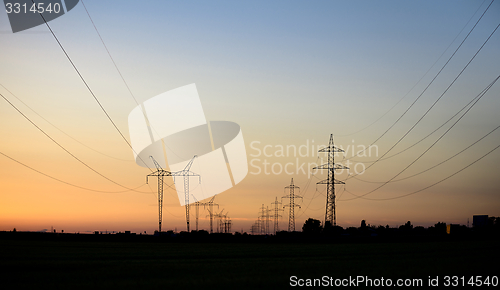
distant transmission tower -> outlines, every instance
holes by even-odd
[[[295,222],[294,209],[295,207],[299,207],[300,209],[300,205],[296,204],[295,203],[295,198],[302,198],[301,196],[295,195],[294,191],[297,189],[299,190],[300,188],[294,185],[292,177],[290,186],[285,187],[285,190],[289,188],[289,194],[281,198],[289,198],[289,203],[288,205],[284,205],[284,207],[289,207],[289,218],[288,231],[291,232],[295,231]]]
[[[281,217],[281,214],[280,216],[279,211],[283,211],[283,209],[278,206],[282,204],[282,203],[278,201],[277,196],[275,201],[276,202],[270,203],[275,206],[274,211],[273,222],[274,220],[274,232],[275,236],[276,234],[279,230],[279,217]]]
[[[262,223],[261,228],[262,234],[267,235],[269,232],[269,210],[264,207],[264,205],[263,203],[261,209],[260,213],[261,223]]]
[[[198,231],[198,226],[199,212],[200,202],[198,201],[197,200],[194,204],[194,205],[196,209],[196,231]]]
[[[210,234],[214,233],[213,232],[213,227],[214,211],[213,207],[216,206],[217,206],[217,209],[219,209],[219,205],[214,203],[215,196],[213,196],[208,203],[205,203],[202,205],[207,206],[208,206],[209,215],[210,219]]]
[[[336,226],[336,207],[335,202],[336,198],[335,193],[335,188],[334,184],[344,184],[344,182],[335,179],[334,174],[336,169],[349,169],[349,168],[339,164],[334,164],[334,156],[336,152],[343,152],[345,151],[334,146],[333,135],[331,133],[328,147],[325,147],[317,152],[328,154],[328,162],[322,165],[312,168],[315,169],[325,169],[329,171],[326,179],[316,183],[319,184],[326,184],[327,193],[326,196],[326,206],[325,221],[324,225],[326,226],[327,222],[331,225]]]
[[[251,226],[251,234],[254,235],[257,233],[258,233],[258,226],[257,221],[255,224]]]
[[[215,197],[216,196],[212,197],[212,198],[209,202],[205,203],[199,202],[193,194],[192,196],[195,201],[196,202],[192,205],[195,207],[196,211],[196,231],[198,231],[199,227],[198,228],[199,222],[198,223],[199,217],[199,207],[202,206],[209,206],[209,208],[212,202],[212,208],[213,206],[213,200]],[[210,210],[209,211],[210,213]]]
[[[266,208],[266,234],[267,236],[270,232],[270,228],[269,224],[270,220],[270,211],[268,205]]]
[[[231,231],[232,221],[228,215],[228,213],[227,211],[225,215],[223,215],[224,234],[225,233],[231,233]]]
[[[220,212],[213,215],[216,219],[217,232],[220,233],[224,232],[223,231],[224,226],[223,223],[223,218],[226,216],[223,213],[224,209],[223,208]]]
[[[257,218],[256,225],[257,232],[259,235],[262,234],[262,229],[261,231],[262,226],[262,222],[261,221],[260,216]]]

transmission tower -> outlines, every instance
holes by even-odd
[[[196,231],[198,231],[198,224],[199,212],[200,202],[198,201],[197,200],[194,204],[194,205],[196,209],[196,224],[195,222],[196,227]]]
[[[283,209],[278,206],[282,204],[282,203],[278,201],[277,196],[275,202],[270,203],[275,206],[274,211],[273,222],[274,220],[274,232],[275,236],[276,234],[279,230],[279,217],[281,217],[281,214],[280,216],[279,211],[283,211]]]
[[[197,156],[195,155],[189,162],[183,170],[171,174],[174,178],[174,184],[175,182],[175,177],[178,176],[183,176],[184,186],[185,201],[186,215],[187,230],[189,233],[190,229],[190,214],[189,193],[189,177],[199,176],[200,182],[201,184],[201,179],[200,175],[197,174],[190,171],[190,169],[194,160]]]
[[[211,201],[213,204],[213,200],[215,196],[207,203],[202,203],[198,201],[194,195],[192,195],[192,196],[195,201],[196,202],[192,205],[196,207],[196,231],[198,231],[199,209],[199,207],[202,206],[209,206]]]
[[[267,235],[269,232],[269,216],[268,209],[265,208],[263,203],[262,206],[260,210],[259,217],[262,224],[261,227],[262,234]]]
[[[203,205],[208,207],[209,214],[210,220],[210,232],[212,235],[213,231],[213,227],[214,211],[213,207],[216,206],[217,206],[217,209],[219,209],[219,205],[214,203],[215,196],[214,195],[208,203],[204,203]]]
[[[225,233],[226,231],[226,226],[227,212],[224,214],[222,214],[222,210],[219,217],[219,232],[221,233]]]
[[[257,232],[259,235],[262,234],[262,224],[260,216],[259,216],[256,222],[256,226]]]
[[[184,170],[176,172],[172,172],[162,169],[161,167],[152,156],[150,156],[157,170],[154,172],[146,176],[146,183],[148,183],[148,177],[153,176],[158,177],[158,198],[159,220],[159,232],[161,232],[162,218],[163,196],[163,187],[164,183],[163,180],[165,176],[170,176],[174,177],[174,183],[175,181],[175,176],[184,176],[184,189],[186,200],[186,209],[187,229],[189,232],[189,177],[192,176],[199,176],[199,175],[189,171],[190,168],[196,155],[195,155],[184,169]],[[201,183],[201,177],[200,180]]]
[[[328,175],[326,179],[316,183],[319,184],[326,184],[327,193],[326,196],[326,206],[325,221],[324,225],[326,226],[327,222],[332,225],[336,226],[336,207],[335,202],[336,198],[335,193],[335,188],[334,184],[344,184],[344,182],[335,179],[334,176],[335,170],[349,169],[349,168],[339,164],[334,164],[334,156],[336,152],[343,152],[345,151],[334,146],[333,135],[331,133],[328,147],[325,147],[317,152],[328,154],[328,162],[322,165],[312,168],[315,169],[324,169],[328,170]]]
[[[289,207],[289,218],[288,231],[291,232],[295,231],[295,223],[294,208],[297,207],[301,208],[299,204],[295,204],[295,198],[302,198],[301,196],[295,195],[294,191],[297,189],[299,190],[300,188],[294,185],[292,177],[290,186],[285,187],[285,190],[289,188],[289,194],[281,198],[289,198],[289,203],[288,205],[284,205],[284,207]]]
[[[159,232],[161,232],[162,218],[163,196],[163,178],[166,176],[172,176],[172,173],[169,171],[163,170],[161,167],[151,155],[150,157],[155,165],[157,171],[154,172],[146,176],[146,183],[148,183],[148,177],[150,176],[154,176],[158,177],[158,200],[159,220]]]
[[[223,216],[224,233],[230,233],[231,231],[232,221],[228,215],[228,213],[227,211],[225,215],[223,215]]]
[[[270,232],[270,225],[269,227],[270,219],[270,211],[268,205],[266,208],[266,216],[265,214],[266,222],[266,234],[267,236]]]
[[[217,231],[218,233],[222,233],[223,231],[223,221],[224,215],[222,214],[224,210],[224,209],[219,212],[220,213],[213,214],[216,220]]]
[[[258,233],[258,225],[256,222],[255,224],[251,226],[251,234],[254,235],[257,233]]]

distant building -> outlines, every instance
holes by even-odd
[[[475,228],[479,228],[486,227],[488,224],[488,215],[474,215],[473,218],[473,227]]]

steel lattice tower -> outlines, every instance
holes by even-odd
[[[197,156],[195,155],[186,166],[182,171],[179,171],[172,174],[173,177],[174,175],[174,183],[175,181],[175,176],[183,176],[184,186],[186,215],[187,231],[188,233],[190,230],[190,214],[189,193],[189,177],[199,176],[200,180],[200,184],[201,183],[201,179],[200,175],[197,174],[190,171],[190,169],[194,160]]]
[[[278,201],[277,196],[275,202],[270,203],[275,206],[274,213],[274,232],[275,236],[276,234],[279,230],[279,217],[281,217],[281,215],[279,213],[279,211],[283,211],[283,209],[281,209],[280,210],[279,205],[283,203],[279,202]]]
[[[266,235],[268,235],[270,231],[269,226],[270,216],[269,212],[269,208],[267,205],[266,209],[265,220],[266,221],[265,225],[266,229],[265,232],[266,230]]]
[[[261,230],[264,235],[267,235],[269,232],[269,210],[264,207],[264,204],[262,204],[260,215],[262,225],[261,226]]]
[[[196,201],[194,204],[194,205],[196,209],[196,231],[198,231],[198,227],[199,209],[200,205],[201,205],[199,201]]]
[[[146,176],[146,183],[148,183],[148,177],[153,176],[157,177],[158,179],[158,200],[159,220],[159,232],[161,232],[162,220],[163,195],[163,178],[166,176],[172,176],[172,172],[164,170],[161,167],[151,155],[150,157],[158,170]]]
[[[184,170],[176,172],[172,172],[162,169],[161,167],[152,156],[150,156],[157,170],[154,172],[146,176],[146,183],[148,183],[148,177],[153,176],[158,177],[158,197],[159,219],[159,232],[161,232],[162,217],[163,197],[163,178],[166,176],[170,176],[174,177],[175,182],[175,176],[184,176],[184,187],[186,207],[186,212],[187,230],[189,233],[189,177],[194,176],[198,176],[201,183],[201,178],[199,175],[189,171],[190,168],[196,155],[195,155],[186,166]]]
[[[208,203],[204,203],[200,202],[196,199],[194,195],[192,196],[195,201],[196,202],[192,205],[196,208],[196,231],[200,230],[199,229],[199,207],[202,206],[210,206],[210,202],[211,203],[213,204],[213,200],[215,197],[216,196],[212,197],[212,198]],[[209,212],[211,212],[210,209]]]
[[[214,203],[215,196],[214,195],[208,203],[203,203],[204,206],[208,206],[209,215],[210,219],[210,232],[212,235],[213,231],[213,225],[214,211],[213,207],[216,206],[217,206],[217,209],[219,209],[219,205]]]
[[[327,179],[317,182],[317,184],[326,184],[327,190],[326,199],[325,227],[328,221],[332,225],[336,226],[336,221],[335,188],[334,184],[344,184],[344,182],[335,179],[334,174],[336,169],[349,169],[349,168],[339,164],[334,164],[334,156],[336,152],[343,152],[345,151],[334,146],[333,135],[331,133],[328,147],[325,147],[317,152],[328,154],[328,162],[320,166],[315,167],[312,169],[324,169],[328,170]]]
[[[293,177],[291,180],[291,184],[288,186],[284,188],[286,189],[284,190],[289,189],[289,194],[281,198],[289,198],[290,203],[288,205],[284,205],[284,207],[288,206],[289,208],[289,220],[288,231],[291,232],[295,231],[295,225],[294,208],[297,207],[301,208],[299,204],[295,204],[295,198],[302,198],[301,196],[295,195],[294,191],[296,190],[294,189],[300,190],[299,186],[295,186],[293,182]]]
[[[216,225],[218,234],[223,232],[223,221],[224,215],[222,214],[224,210],[224,209],[217,213],[212,215],[216,218]]]

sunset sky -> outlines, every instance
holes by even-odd
[[[479,19],[492,1],[118,1],[86,0],[85,5],[120,72],[114,66],[81,2],[72,11],[48,23],[89,86],[122,133],[129,140],[128,115],[137,104],[120,77],[121,73],[139,103],[170,90],[195,82],[207,120],[235,122],[241,126],[249,164],[249,173],[243,181],[214,199],[233,221],[233,231],[248,231],[258,217],[260,208],[287,194],[284,189],[293,177],[303,199],[295,213],[297,230],[308,217],[325,221],[325,186],[315,184],[326,177],[326,172],[307,173],[327,155],[317,153],[318,145],[326,145],[332,133],[337,146],[346,149],[346,155],[336,154],[336,162],[344,164],[349,161],[351,170],[338,172],[336,178],[346,182],[345,186],[337,185],[337,224],[344,227],[359,226],[362,219],[368,224],[398,226],[409,220],[416,226],[431,226],[438,222],[466,224],[476,213],[500,217],[500,148],[456,175],[430,188],[419,191],[459,171],[500,145],[500,128],[446,163],[414,177],[387,184],[373,192],[369,193],[398,174],[438,140],[469,107],[464,107],[500,75],[500,30],[494,33],[481,50],[477,52],[500,23],[500,2],[494,2],[460,48],[432,84],[426,89]],[[112,231],[152,232],[158,228],[156,181],[145,183],[150,170],[136,165],[131,149],[110,122],[73,68],[45,24],[17,33],[12,32],[6,12],[1,11],[0,19],[0,93],[50,136],[75,156],[106,177],[135,191],[128,191],[93,172],[51,141],[1,97],[0,108],[0,230],[38,231],[52,228],[69,232]],[[500,126],[500,83],[495,83],[465,115],[423,156],[394,180],[417,174],[451,157]],[[174,189],[165,191],[163,229],[185,230],[185,212]],[[439,100],[411,132],[378,162],[357,177],[354,168],[360,169],[381,157],[419,120],[440,96]],[[96,191],[85,190],[51,179],[10,159],[5,155],[59,180]],[[200,229],[208,229],[207,210],[201,210]],[[372,156],[352,156],[373,143]],[[289,213],[285,211],[279,227],[286,229]],[[476,53],[475,57],[452,86],[447,89]],[[299,150],[281,153],[280,146]],[[458,113],[453,119],[422,141],[428,135]],[[289,174],[281,170],[289,162]],[[417,143],[405,152],[391,156]],[[404,114],[420,94],[418,101]]]

